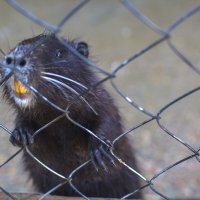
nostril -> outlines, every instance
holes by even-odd
[[[19,63],[20,66],[23,67],[26,65],[26,60],[24,59],[22,59]]]
[[[6,64],[9,65],[13,62],[13,61],[12,57],[7,57],[6,60]]]

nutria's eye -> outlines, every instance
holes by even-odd
[[[59,51],[57,52],[56,53],[56,57],[61,58],[62,57],[62,53]]]
[[[63,57],[66,52],[66,50],[64,49],[59,49],[58,51],[57,49],[56,56],[58,58],[63,58]]]

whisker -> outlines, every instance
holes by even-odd
[[[46,97],[42,94],[34,87],[31,85],[25,84],[27,83],[22,82],[25,86],[31,90],[36,94],[39,96],[50,105],[56,109],[60,111],[65,113],[66,111],[58,106],[52,102]]]
[[[49,67],[44,67],[41,69],[45,70],[58,69],[58,66],[53,66],[55,67],[51,66]],[[65,66],[61,66],[59,68],[63,67]]]
[[[60,60],[62,61],[58,61],[54,62],[56,61],[50,63],[46,63],[42,65],[44,66],[51,65],[62,63],[70,63],[72,61]],[[62,66],[57,66],[60,67]],[[50,68],[51,68],[51,67],[50,66]]]
[[[72,92],[77,95],[79,95],[79,93],[71,87],[68,85],[58,80],[54,79],[50,77],[44,76],[40,76],[43,78],[47,80],[50,80],[59,84],[66,88]]]
[[[0,48],[0,53],[4,56],[5,56],[5,52]]]
[[[43,67],[44,70],[48,70],[62,68],[66,66],[61,66],[57,67],[59,66],[53,66],[55,67],[52,66],[50,67]]]
[[[47,81],[50,82],[50,83],[58,88],[67,99],[67,96],[65,92],[64,92],[62,87],[56,83],[50,80]]]
[[[85,98],[80,95],[80,93],[79,93],[71,87],[64,83],[52,78],[45,76],[41,76],[42,78],[47,80],[48,81],[52,81],[59,84],[67,89],[73,93],[81,97],[79,98],[86,103],[93,112],[97,115],[98,115],[94,108],[93,108]]]
[[[41,72],[44,74],[52,76],[61,78],[69,81],[76,84],[77,85],[78,85],[83,88],[87,90],[88,88],[79,82],[74,80],[67,77],[65,77],[61,75],[53,73],[45,72]]]
[[[11,46],[8,38],[6,35],[3,37],[6,37],[7,45],[8,50],[10,51],[11,50]]]

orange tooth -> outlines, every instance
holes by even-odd
[[[28,92],[28,90],[24,87],[26,86],[23,86],[21,82],[15,79],[14,80],[14,84],[15,92],[20,94],[24,94]]]

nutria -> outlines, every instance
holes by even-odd
[[[70,40],[57,38],[53,33],[39,35],[21,42],[12,50],[8,52],[2,60],[1,73],[3,76],[11,70],[13,74],[4,85],[4,96],[16,111],[15,128],[10,139],[12,144],[22,147],[27,146],[31,153],[47,166],[58,173],[66,177],[75,169],[80,165],[90,159],[90,163],[78,171],[73,177],[73,183],[79,191],[89,197],[112,197],[119,198],[139,188],[140,188],[139,177],[121,164],[111,155],[110,148],[114,149],[113,152],[121,158],[136,171],[138,171],[137,163],[131,146],[126,136],[122,138],[112,147],[112,141],[123,132],[121,120],[118,110],[111,96],[105,89],[102,84],[92,87],[100,80],[92,67],[68,49],[65,44],[67,44],[83,56],[87,58],[89,55],[89,48],[87,43],[77,40]],[[25,168],[29,173],[35,187],[40,192],[45,193],[63,181],[63,179],[57,176],[42,166],[37,162],[24,150],[23,155]],[[51,193],[56,195],[71,196],[78,196],[77,192],[70,187],[69,182]],[[65,115],[57,121],[44,129],[33,137],[34,133],[43,126],[63,113],[61,112],[68,107],[68,113],[69,117],[86,129],[82,128],[76,124],[72,123]],[[89,134],[87,130],[91,131],[106,143],[103,143],[93,136]],[[133,197],[140,198],[142,193],[138,192]],[[83,98],[77,98],[81,93]]]

